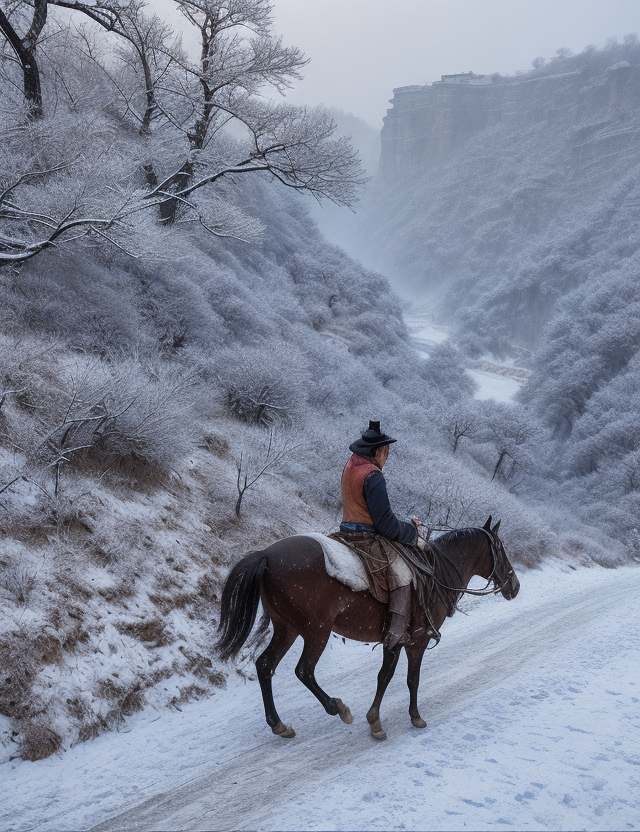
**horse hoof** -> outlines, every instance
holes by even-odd
[[[280,720],[277,725],[272,728],[272,732],[276,735],[283,738],[292,738],[296,736],[294,729],[290,726],[285,726]]]
[[[353,716],[351,712],[349,707],[345,705],[340,699],[336,699],[335,701],[338,708],[338,712],[341,720],[346,724],[353,724]]]
[[[381,741],[387,739],[386,733],[382,727],[380,719],[379,718],[374,721],[370,723],[371,734],[374,739]]]
[[[420,717],[415,717],[417,718],[412,718],[411,721],[412,725],[417,728],[426,728],[427,724],[425,720]]]

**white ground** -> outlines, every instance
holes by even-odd
[[[482,370],[468,369],[465,371],[476,383],[478,387],[474,394],[474,398],[479,399],[487,399],[492,398],[500,402],[507,402],[512,400],[514,396],[520,388],[522,382],[514,378],[508,377]]]
[[[434,322],[432,312],[426,307],[416,307],[404,312],[404,319],[413,342],[420,353],[426,357],[434,346],[443,342],[449,337],[447,328]],[[511,401],[523,382],[512,377],[486,371],[468,368],[465,372],[479,385],[474,395],[475,399],[487,399],[492,398],[500,402],[506,402]]]
[[[382,719],[390,739],[381,743],[371,739],[364,717],[373,695],[381,650],[333,639],[318,667],[319,682],[350,705],[356,720],[350,727],[327,715],[292,673],[299,646],[285,659],[273,682],[282,719],[295,726],[299,736],[292,740],[276,739],[264,724],[258,682],[236,678],[228,690],[172,713],[146,711],[131,720],[119,734],[108,734],[37,764],[15,760],[0,766],[0,828],[4,830],[79,830],[98,824],[105,830],[148,829],[288,829],[620,830],[640,828],[640,621],[637,567],[608,570],[546,565],[544,570],[521,573],[522,591],[512,603],[494,597],[466,600],[467,616],[459,613],[444,625],[442,643],[424,658],[420,704],[429,727],[421,731],[410,726],[402,665],[383,702]]]
[[[448,337],[449,333],[446,327],[436,324],[433,320],[432,313],[427,309],[422,309],[418,308],[404,313],[404,319],[412,340],[422,351],[428,353],[429,349],[436,345],[445,341]]]

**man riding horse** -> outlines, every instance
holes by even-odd
[[[357,549],[374,580],[373,592],[379,600],[389,601],[390,620],[384,644],[391,649],[409,642],[408,627],[411,611],[411,585],[413,577],[412,569],[403,558],[400,549],[392,543],[423,547],[425,543],[416,530],[422,523],[414,518],[411,523],[398,519],[391,508],[382,469],[388,457],[389,445],[397,441],[380,431],[380,421],[370,421],[369,427],[360,438],[349,446],[352,455],[345,466],[342,476],[343,519],[340,528],[340,537]]]
[[[417,550],[419,521],[401,522],[391,511],[382,470],[393,439],[381,432],[379,422],[371,422],[368,430],[350,448],[353,454],[343,473],[344,521],[340,532],[329,536],[349,542],[366,565],[372,565],[379,576],[387,572],[389,583],[369,578],[369,586],[355,588],[328,572],[327,548],[338,551],[323,534],[293,535],[240,558],[231,571],[222,592],[217,652],[225,660],[236,656],[251,635],[260,603],[264,613],[262,634],[271,622],[273,633],[270,642],[255,662],[268,726],[280,738],[294,738],[294,728],[283,723],[275,707],[272,685],[274,671],[300,635],[304,645],[295,670],[296,677],[313,693],[328,714],[337,715],[347,724],[353,723],[353,714],[341,699],[329,695],[315,679],[316,666],[332,633],[362,642],[383,641],[396,647],[384,649],[375,698],[366,716],[373,738],[380,740],[387,738],[379,717],[382,699],[396,668],[411,611],[411,640],[405,645],[411,724],[418,728],[427,727],[418,710],[418,688],[422,658],[431,640],[439,640],[439,630],[446,618],[454,614],[462,592],[482,595],[500,591],[507,601],[517,596],[520,585],[498,535],[499,522],[492,526],[490,516],[482,528],[466,528],[444,534],[422,551]],[[468,590],[468,584],[475,574],[488,580],[484,590]],[[415,576],[416,603],[410,609],[411,581]],[[384,626],[390,599],[390,627]]]

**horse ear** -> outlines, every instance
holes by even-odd
[[[491,528],[492,533],[497,535],[500,526],[501,520],[499,520],[492,529]]]
[[[486,531],[490,531],[491,529],[492,516],[490,514],[483,528]]]

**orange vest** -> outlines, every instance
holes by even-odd
[[[375,463],[354,453],[345,466],[342,477],[343,522],[367,524],[374,526],[364,496],[364,484],[366,479],[370,474],[382,470]]]

